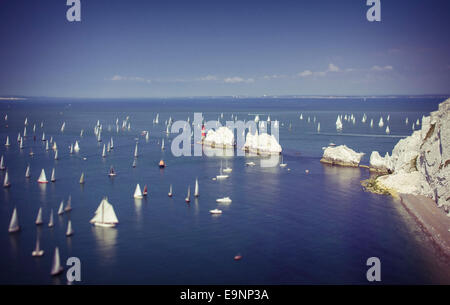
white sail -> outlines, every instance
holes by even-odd
[[[55,168],[53,168],[52,171],[51,178],[51,182],[55,182],[56,180],[55,172]]]
[[[17,212],[16,208],[14,208],[12,216],[10,222],[9,226],[9,230],[7,230],[11,233],[19,231],[20,228],[18,220]]]
[[[71,203],[71,195],[69,195],[66,206],[64,209],[64,212],[68,212],[72,210]]]
[[[42,169],[41,173],[38,179],[38,183],[48,183],[48,181],[46,177],[45,171],[46,170]]]
[[[408,117],[406,117],[405,122],[406,126],[409,122],[409,121]]]
[[[5,146],[8,146],[6,147],[10,146],[10,143],[9,136],[7,136]]]
[[[65,127],[65,123],[64,121],[61,127],[61,132],[64,132]]]
[[[79,152],[80,150],[79,141],[78,143],[77,139],[74,145],[74,150],[75,152]]]
[[[164,139],[162,139],[161,151],[162,150],[166,149],[165,148],[164,143]]]
[[[198,179],[196,179],[195,186],[194,196],[197,197],[199,196],[199,188]]]
[[[171,197],[173,194],[172,184],[170,184],[168,196]]]
[[[70,154],[73,154],[74,150],[73,145],[73,144],[70,145],[70,149],[68,150],[70,150]]]
[[[105,158],[106,156],[106,148],[105,143],[103,146],[102,157]]]
[[[43,223],[42,216],[42,209],[40,206],[35,223],[37,225],[41,225]]]
[[[63,268],[60,263],[60,259],[59,250],[57,246],[55,249],[52,265],[51,271],[51,275],[55,276],[56,275],[57,275],[63,271]]]
[[[370,124],[371,129],[373,126],[373,119],[371,119]]]
[[[136,188],[134,194],[134,198],[140,199],[143,198],[143,197],[139,183],[138,185],[137,183]]]
[[[46,151],[49,151],[49,141],[46,141]]]
[[[84,172],[82,172],[79,182],[80,184],[84,184],[85,183],[85,179]]]
[[[420,121],[419,118],[417,119],[415,124],[418,125],[420,125]]]
[[[94,217],[89,222],[95,225],[106,226],[113,226],[119,222],[115,213],[113,207],[108,201],[106,197],[102,199],[102,200],[96,211]]]
[[[66,236],[70,236],[73,235],[74,232],[72,226],[71,220],[69,220],[68,223],[66,232]]]
[[[54,223],[53,209],[51,209],[50,216],[49,220],[48,227],[53,227]]]
[[[45,132],[43,132],[42,137],[42,141],[46,141],[45,136]]]
[[[134,157],[137,158],[138,156],[138,144],[137,142],[135,148],[134,153]]]
[[[53,143],[52,149],[55,151],[57,150],[57,146],[56,141],[54,142]]]
[[[24,147],[23,137],[20,138],[20,143],[19,148],[21,149],[25,148]]]
[[[4,164],[4,159],[3,154],[0,159],[0,170],[4,170],[6,168]]]
[[[110,143],[110,148],[113,149],[114,148],[113,139],[111,136]]]
[[[383,117],[380,117],[379,124],[378,124],[380,128],[384,126],[384,124]]]
[[[64,200],[62,200],[59,207],[58,211],[58,215],[62,215],[64,212]]]
[[[5,188],[10,186],[11,184],[9,180],[9,176],[8,171],[6,171],[4,179],[4,181],[3,185]]]
[[[385,134],[390,134],[390,130],[388,125],[385,131],[387,133]]]
[[[25,176],[26,178],[30,178],[31,176],[30,169],[30,165],[27,165],[26,172],[25,171]]]
[[[415,128],[415,123],[413,123],[412,126],[412,130],[416,129]]]
[[[320,132],[320,123],[319,121],[317,128],[317,132]]]
[[[186,202],[189,202],[190,200],[190,184],[188,187],[187,195],[185,199]]]
[[[342,122],[340,116],[338,116],[336,122],[336,129],[338,130],[342,130]]]
[[[54,159],[57,160],[58,160],[58,150],[56,150],[55,153]]]

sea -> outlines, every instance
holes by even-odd
[[[365,192],[360,182],[372,175],[367,169],[330,166],[318,162],[329,143],[344,144],[356,151],[365,153],[361,163],[368,165],[370,153],[376,149],[383,157],[401,139],[412,133],[412,124],[438,107],[445,97],[400,97],[361,98],[275,98],[232,98],[74,99],[36,98],[0,102],[0,150],[9,174],[11,188],[0,188],[0,284],[69,284],[66,274],[70,267],[66,261],[71,257],[79,258],[81,279],[70,284],[159,284],[163,285],[232,284],[277,285],[300,284],[373,284],[367,280],[368,258],[376,257],[380,260],[381,284],[450,284],[450,263],[440,253],[396,198]],[[279,140],[285,166],[261,167],[262,157],[238,154],[238,148],[226,154],[175,157],[170,146],[179,133],[166,134],[166,120],[193,120],[195,112],[201,113],[206,121],[220,119],[222,123],[233,118],[252,122],[257,114],[261,121],[279,121]],[[113,206],[119,222],[115,228],[96,227],[89,222],[105,195]],[[66,270],[59,276],[50,276],[55,247],[59,248],[61,264]],[[21,230],[16,233],[7,233],[14,207],[17,211]],[[54,160],[54,150],[45,151],[45,142],[41,140],[43,131],[47,140],[52,137],[58,148],[58,160]],[[198,178],[200,195],[187,204],[185,199],[188,187],[192,190]],[[57,181],[38,185],[37,180],[43,168],[49,180],[54,167]],[[137,184],[148,186],[148,195],[142,199],[132,198]],[[219,173],[221,165],[233,168],[227,180],[212,180]],[[62,200],[66,204],[70,195],[72,210],[59,216],[56,212]],[[338,114],[356,119],[344,121],[342,131],[337,132],[335,124]],[[36,258],[31,255],[38,238],[45,255]],[[25,118],[28,122],[22,150],[17,141],[18,134],[23,135]],[[113,138],[115,147],[102,158],[103,147]],[[101,143],[93,133],[98,121],[102,125]],[[42,207],[44,224],[37,227],[34,220]],[[55,224],[51,229],[47,225],[51,209],[55,212]],[[79,141],[80,151],[70,155],[69,146]],[[67,238],[65,234],[70,219],[75,234]],[[136,167],[132,167],[136,142],[139,146]],[[219,204],[216,198],[231,197],[232,203]],[[112,165],[118,175],[111,178],[107,173]],[[27,164],[31,169],[31,178],[24,178]],[[169,185],[173,184],[173,198],[168,197]],[[218,208],[223,212],[213,216],[209,211]],[[168,165],[163,170],[158,167],[160,159]],[[85,185],[78,182],[83,171],[85,175]],[[384,120],[384,127],[377,126],[381,116]],[[11,143],[10,148],[4,145],[8,135]],[[0,171],[0,179],[2,183],[6,171]],[[150,132],[147,141],[142,131]],[[122,128],[123,120],[127,120],[126,128]],[[256,166],[246,166],[251,160]],[[368,121],[361,122],[365,113]],[[160,148],[164,138],[165,150]],[[159,124],[154,122],[159,113]]]

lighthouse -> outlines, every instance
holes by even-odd
[[[201,134],[202,138],[202,140],[205,139],[206,135],[206,130],[204,124],[202,124]]]

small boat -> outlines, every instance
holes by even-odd
[[[247,162],[245,163],[247,167],[248,166],[255,166],[256,164],[255,163],[251,161],[252,162]]]
[[[378,125],[380,128],[384,126],[384,124],[383,117],[380,117],[379,124]]]
[[[5,146],[8,147],[12,144],[10,144],[9,136],[7,136]]]
[[[67,237],[72,236],[74,233],[74,231],[72,227],[71,220],[68,221],[68,222],[66,234]]]
[[[168,195],[168,197],[172,197],[173,195],[172,184],[170,184]]]
[[[317,128],[317,132],[320,133],[320,123],[319,121]]]
[[[102,158],[104,158],[106,157],[106,145],[105,144],[103,145]]]
[[[185,202],[188,203],[190,202],[190,186],[188,186],[187,197],[186,195]]]
[[[135,158],[133,161],[132,167],[135,168],[137,166],[137,162]]]
[[[64,212],[70,212],[72,210],[71,203],[71,195],[69,195],[66,206],[65,205]]]
[[[199,197],[199,188],[198,179],[196,179],[195,186],[194,197]]]
[[[42,184],[48,183],[48,181],[46,177],[45,171],[46,170],[42,169],[41,173],[37,181]]]
[[[385,131],[387,133],[385,134],[390,134],[390,130],[388,125]]]
[[[58,150],[55,151],[54,160],[58,160]]]
[[[341,119],[342,118],[338,115],[336,122],[336,127],[337,131],[341,131],[343,127]]]
[[[52,227],[54,226],[54,222],[53,209],[51,209],[50,216],[49,220],[48,227]]]
[[[84,172],[82,172],[79,182],[80,184],[84,184],[85,182],[85,177]]]
[[[146,186],[145,184],[142,194],[143,196],[147,196],[148,192],[147,184]]]
[[[162,139],[161,150],[164,150],[165,148],[164,142],[164,138]]]
[[[45,131],[44,133],[43,131],[42,138],[41,137],[42,141],[46,141],[45,135]]]
[[[137,158],[138,156],[138,144],[137,142],[135,147],[134,154],[134,158]]]
[[[283,159],[283,155],[281,155],[281,161],[279,166],[282,167],[286,167],[287,165],[287,163],[284,163]]]
[[[9,175],[7,169],[5,174],[3,186],[4,188],[8,188],[12,185],[11,184],[9,180]]]
[[[37,225],[39,225],[43,224],[42,215],[42,207],[39,208],[39,209],[35,223]]]
[[[55,172],[55,168],[53,168],[51,176],[51,182],[55,182],[56,181]]]
[[[64,212],[64,200],[62,200],[59,207],[58,211],[58,215],[62,215]]]
[[[90,223],[96,226],[107,227],[115,227],[118,222],[119,224],[119,222],[114,211],[113,207],[108,201],[107,197],[104,197],[101,202],[96,211],[94,216],[90,221]]]
[[[165,162],[162,160],[160,160],[159,164],[159,168],[165,168],[166,166]]]
[[[226,159],[226,166],[223,170],[224,173],[228,173],[232,172],[232,168],[228,167],[228,164]]]
[[[116,176],[116,173],[112,165],[110,168],[109,174],[108,172],[108,176],[112,177]]]
[[[34,153],[30,147],[30,150],[29,155],[32,156],[34,155]]]
[[[222,210],[218,209],[215,209],[208,211],[212,214],[222,214]]]
[[[143,197],[139,183],[138,185],[137,183],[136,187],[133,197],[137,199],[142,199]]]
[[[12,216],[10,222],[8,231],[9,233],[13,233],[19,231],[20,229],[19,223],[18,220],[17,212],[16,208],[14,208]]]
[[[237,260],[235,261],[240,260],[242,259],[242,255],[238,254],[239,255],[234,256],[234,260]]]
[[[40,244],[39,237],[37,237],[36,242],[36,246],[34,251],[32,251],[32,256],[34,257],[38,257],[43,256],[44,252],[41,248],[40,250]]]
[[[229,177],[228,175],[223,174],[222,161],[221,164],[219,175],[216,176],[217,181],[218,180],[225,179]]]
[[[114,149],[114,146],[113,139],[111,136],[110,143],[110,149]]]
[[[335,147],[336,145],[336,144],[331,142],[331,143],[328,144],[329,147]]]
[[[55,249],[52,265],[51,272],[52,277],[53,276],[55,276],[59,274],[64,270],[60,263],[60,259],[59,250],[57,246]]]
[[[233,201],[229,198],[231,197],[222,197],[224,198],[220,198],[216,199],[216,202],[221,203],[230,203]]]
[[[80,151],[80,147],[78,141],[76,141],[73,147],[73,149],[75,152],[79,152]]]

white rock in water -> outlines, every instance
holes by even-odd
[[[392,162],[390,157],[388,153],[387,152],[384,158],[380,155],[378,151],[373,151],[370,157],[370,167],[375,170],[377,171],[384,172],[388,172],[392,171]]]
[[[249,132],[246,137],[246,141],[244,145],[243,149],[261,154],[277,154],[281,153],[282,149],[280,145],[274,135],[270,135],[266,133],[257,134],[259,133],[252,134]]]
[[[216,130],[212,130],[214,129],[209,130],[204,140],[204,143],[207,144],[214,146],[225,146],[230,147],[234,145],[234,135],[232,131],[228,128],[226,127],[220,127]]]
[[[320,162],[334,164],[345,166],[358,166],[362,157],[363,157],[364,153],[358,153],[344,145],[333,147],[327,147],[324,151],[323,156]]]
[[[393,175],[380,177],[376,180],[382,183],[385,187],[393,189],[400,193],[419,194],[427,196],[434,199],[439,206],[445,205],[450,206],[450,187],[449,183],[450,173],[450,98],[439,105],[438,111],[431,112],[429,116],[422,118],[422,122],[421,129],[413,132],[411,136],[401,140],[396,144],[390,157],[381,158],[378,153],[373,152],[371,158],[371,166],[375,167],[383,164],[387,164],[393,172]],[[372,165],[372,158],[374,162]]]

